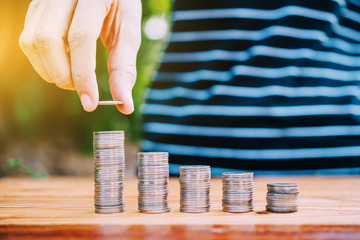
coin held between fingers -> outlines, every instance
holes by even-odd
[[[98,105],[120,105],[124,103],[121,101],[99,101]]]

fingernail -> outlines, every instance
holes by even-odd
[[[85,111],[91,111],[93,104],[91,99],[89,95],[84,93],[80,95],[82,96],[80,97],[81,99],[82,104]]]

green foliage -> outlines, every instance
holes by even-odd
[[[143,1],[143,8],[146,14],[147,13],[152,15],[156,15],[167,14],[170,12],[172,5],[172,1],[170,0],[146,0],[148,1]]]
[[[40,179],[46,177],[47,175],[45,172],[37,171],[31,166],[29,165],[25,165],[21,159],[17,158],[11,158],[7,160],[7,164],[9,168],[14,169],[18,169],[25,174],[33,178],[34,179]]]
[[[31,82],[24,82],[24,85],[20,88],[15,96],[13,103],[14,115],[14,120],[18,125],[22,133],[27,136],[34,134],[35,128],[30,128],[27,126],[35,126],[39,120],[46,102],[44,98],[43,89],[38,87],[33,89],[30,92],[31,86]]]
[[[15,169],[20,167],[21,165],[21,160],[17,158],[11,158],[7,160],[7,164],[9,168]]]

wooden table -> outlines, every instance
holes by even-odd
[[[305,177],[259,178],[255,180],[254,212],[237,214],[222,212],[221,207],[221,179],[212,179],[212,211],[208,213],[190,214],[179,212],[179,185],[176,178],[170,180],[170,202],[171,212],[162,214],[142,214],[137,211],[137,179],[127,179],[126,196],[127,212],[115,214],[95,214],[93,206],[93,180],[89,178],[59,177],[53,177],[48,179],[36,180],[25,178],[8,178],[0,179],[0,239],[44,239],[50,237],[57,239],[137,239],[141,238],[150,239],[248,239],[360,239],[360,177]],[[296,182],[300,183],[299,211],[291,214],[278,214],[265,212],[266,182]]]

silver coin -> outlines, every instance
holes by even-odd
[[[123,102],[121,101],[100,101],[99,100],[98,105],[116,105],[123,104]]]
[[[139,212],[144,213],[149,213],[153,214],[171,211],[168,205],[169,183],[169,173],[168,156],[169,156],[167,152],[140,152],[137,154],[138,172],[138,208]]]
[[[223,193],[223,197],[222,201],[223,211],[238,213],[253,211],[253,190],[254,186],[253,179],[253,172],[237,171],[234,172],[223,172],[222,177],[223,188],[222,186]]]
[[[210,211],[211,206],[210,199],[210,186],[211,171],[210,166],[198,165],[189,165],[185,166],[180,166],[180,177],[179,181],[180,185],[180,211],[190,213],[197,213],[206,212]]]
[[[266,210],[270,212],[279,213],[287,213],[296,212],[298,208],[298,204],[299,186],[297,183],[268,183],[267,186],[268,191],[266,198],[267,201]]]
[[[299,185],[296,183],[268,183],[267,186],[268,192],[281,193],[299,193]]]
[[[296,206],[282,206],[266,205],[266,210],[270,212],[279,213],[290,213],[298,211],[298,207]]]
[[[125,199],[124,195],[125,185],[125,163],[124,140],[124,131],[105,131],[101,132],[94,132],[93,136],[94,158],[94,193],[95,213],[116,213],[125,211]]]

